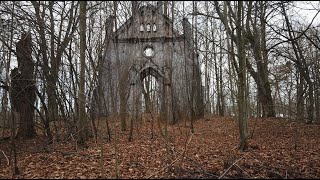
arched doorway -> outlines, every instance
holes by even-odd
[[[160,101],[161,91],[160,86],[158,81],[159,81],[160,74],[154,69],[150,67],[145,69],[140,73],[140,77],[142,88],[142,111],[145,113],[156,113],[156,114],[160,112]]]
[[[128,106],[129,112],[131,117],[135,118],[140,118],[141,114],[146,113],[154,113],[158,114],[162,110],[163,98],[163,76],[161,71],[155,67],[146,66],[148,67],[140,68],[142,69],[137,71],[131,70],[131,80],[132,78],[129,94],[128,101]],[[131,68],[134,69],[136,68]]]

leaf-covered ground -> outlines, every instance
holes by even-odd
[[[229,118],[208,118],[197,120],[194,125],[195,132],[191,133],[189,125],[182,122],[178,125],[168,126],[168,147],[155,122],[153,137],[152,139],[151,122],[145,121],[134,125],[133,142],[128,142],[129,132],[112,131],[111,143],[107,141],[106,130],[102,120],[99,125],[100,129],[99,134],[105,136],[96,143],[93,138],[89,140],[87,149],[80,149],[72,137],[63,137],[47,147],[42,136],[26,141],[16,141],[17,146],[19,175],[12,175],[7,160],[10,156],[10,140],[4,139],[0,140],[0,178],[134,178],[252,178],[320,178],[320,126],[316,124],[307,125],[303,123],[297,123],[280,119],[250,119],[250,130],[252,137],[249,141],[249,148],[244,152],[238,151],[239,133],[236,121]],[[118,139],[115,144],[115,135]],[[117,160],[115,148],[117,150]]]

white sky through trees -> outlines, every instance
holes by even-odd
[[[318,13],[320,10],[320,1],[295,1],[287,7],[292,7],[288,11],[288,16],[289,14],[292,21],[293,19],[296,24],[300,24],[305,27],[307,27],[313,19],[312,25],[319,28],[320,20],[320,14]],[[181,21],[183,17],[187,17],[190,23],[195,22],[192,20],[193,2],[191,1],[174,1],[175,7],[174,11],[175,13],[174,25],[181,26]],[[118,6],[117,17],[119,27],[131,16],[131,2],[127,1],[120,1]],[[23,2],[19,2],[22,10],[24,11],[16,11],[12,13],[12,14],[23,15],[21,13],[28,13],[29,17],[34,17],[34,10],[29,1]],[[211,33],[204,30],[205,25],[204,23],[206,17],[202,16],[196,16],[197,20],[198,36],[199,39],[204,37],[200,33],[207,35]],[[205,2],[203,1],[197,1],[197,5],[198,9],[201,13],[206,13]],[[11,52],[11,59],[10,70],[17,67],[16,56]],[[6,11],[9,9],[5,9],[7,10],[0,13],[0,18],[6,18],[6,17],[10,19],[11,13]],[[210,15],[215,15],[215,10],[212,2],[208,2]],[[153,5],[157,5],[157,1],[143,1],[142,5],[149,3]],[[17,41],[17,37],[22,36],[18,33],[13,40],[13,49],[15,49],[15,44]],[[3,79],[5,75],[5,71],[3,69],[3,62],[2,63],[2,67],[0,67],[2,70],[1,79]],[[169,17],[171,17],[171,3],[169,0],[169,13]],[[4,9],[4,3],[0,3],[0,10]],[[111,14],[112,3],[110,3],[110,7],[107,11]],[[202,43],[198,47],[201,51],[204,48]],[[200,61],[202,61],[204,57],[200,52]],[[25,27],[28,23],[31,25],[33,24],[29,22],[23,22]],[[36,39],[33,35],[34,46],[39,46],[35,44]],[[0,38],[4,39],[3,34],[3,30],[0,33],[1,34]],[[227,56],[224,54],[224,64],[225,64]],[[216,18],[215,23],[221,23]],[[62,6],[64,2],[59,2],[60,6]],[[151,50],[146,51],[148,54],[152,52]],[[75,41],[77,41],[77,35],[73,37],[75,37]],[[59,16],[55,16],[57,19],[57,23]],[[203,43],[203,39],[198,42]],[[59,10],[58,5],[55,9]],[[3,45],[1,41],[0,40],[0,45]],[[56,35],[60,34],[56,31]],[[97,29],[98,32],[102,29]],[[102,11],[101,8],[97,10]],[[34,61],[37,60],[33,57]],[[48,25],[51,22],[47,22]],[[217,25],[215,28],[219,28]],[[32,31],[33,34],[36,31]],[[211,38],[215,40],[215,37]],[[15,20],[16,17],[12,18]],[[57,13],[62,13],[58,11]],[[213,73],[210,75],[213,76]],[[20,17],[20,19],[24,16]],[[89,11],[88,14],[89,17]]]

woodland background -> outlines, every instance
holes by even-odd
[[[179,21],[186,16],[193,27],[196,48],[201,69],[203,94],[205,105],[203,118],[197,119],[190,117],[170,125],[165,121],[160,121],[156,110],[145,104],[143,117],[123,128],[118,117],[93,117],[90,103],[93,91],[97,84],[97,69],[103,56],[106,37],[106,19],[111,15],[115,16],[115,23],[118,27],[131,16],[133,5],[156,4],[156,1],[119,2],[115,1],[62,1],[0,1],[0,65],[1,69],[0,160],[0,178],[33,178],[38,177],[61,178],[103,178],[107,177],[128,178],[190,177],[201,178],[320,178],[319,162],[320,74],[319,2],[273,1],[230,1],[226,2],[210,1],[188,2],[164,1],[164,10],[180,31]],[[154,79],[150,78],[145,79],[146,89],[152,96]]]

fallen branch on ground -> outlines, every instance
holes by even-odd
[[[3,154],[7,161],[8,167],[10,164],[10,162],[8,158],[3,150],[0,151],[3,153]]]
[[[191,133],[191,135],[187,143],[186,147],[180,155],[179,157],[178,157],[169,164],[168,165],[164,167],[160,170],[152,174],[145,179],[149,179],[154,176],[163,171],[167,168],[172,165],[182,157],[185,153],[188,145],[191,141],[192,137],[194,133]]]
[[[233,166],[245,156],[243,156],[237,160],[229,167],[227,169],[218,179],[221,179]]]

